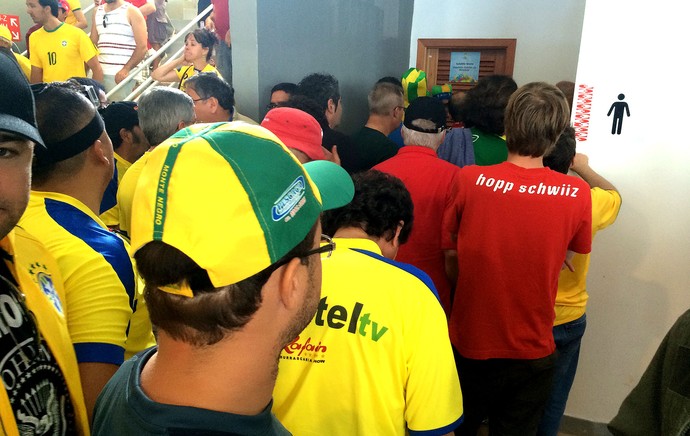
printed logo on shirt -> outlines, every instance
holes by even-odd
[[[576,198],[579,188],[565,183],[558,185],[547,185],[542,182],[538,184],[528,185],[520,184],[516,192],[523,194],[537,195],[560,196]],[[506,180],[487,177],[482,173],[477,178],[475,185],[485,187],[493,190],[493,192],[498,192],[505,194],[512,191],[515,187],[515,183]]]
[[[388,331],[388,327],[381,325],[371,318],[371,313],[362,313],[364,309],[364,304],[356,301],[354,305],[350,310],[340,305],[334,305],[329,308],[327,301],[327,297],[323,297],[320,301],[314,321],[317,326],[325,326],[334,329],[341,329],[347,326],[347,333],[356,334],[366,337],[377,343]]]
[[[63,315],[63,310],[61,302],[53,282],[52,277],[47,271],[47,266],[38,262],[30,264],[29,272],[34,280],[42,291],[48,298],[59,313]]]
[[[67,41],[65,40],[64,39],[61,43],[62,46],[65,47],[67,46]]]
[[[299,336],[290,343],[284,347],[284,353],[281,353],[281,359],[290,360],[297,360],[315,363],[325,363],[326,359],[327,347],[320,342],[313,344],[311,336],[303,340]]]

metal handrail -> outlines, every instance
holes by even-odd
[[[124,87],[128,83],[136,77],[143,69],[148,67],[153,61],[163,53],[180,38],[184,36],[186,32],[199,22],[201,18],[213,10],[213,5],[210,5],[185,26],[165,44],[151,56],[142,61],[135,69],[131,71],[129,75],[107,93],[107,97],[109,97]]]
[[[150,76],[132,91],[124,100],[133,101],[137,101],[146,90],[151,87],[154,86],[162,82],[157,81]],[[178,57],[183,51],[185,47],[181,47],[178,51],[164,61],[161,65],[164,65],[172,61]]]

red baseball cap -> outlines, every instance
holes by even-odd
[[[322,130],[319,124],[314,117],[303,111],[298,109],[286,107],[278,107],[269,111],[260,125],[273,133],[289,148],[295,149],[304,152],[311,160],[324,160],[325,156],[322,145]]]

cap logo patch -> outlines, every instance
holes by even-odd
[[[279,221],[283,219],[287,222],[295,215],[306,201],[305,197],[306,183],[304,176],[300,174],[292,183],[280,196],[274,203],[271,211],[273,221]]]

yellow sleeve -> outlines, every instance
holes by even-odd
[[[79,39],[80,55],[82,60],[86,63],[95,56],[97,56],[99,53],[97,49],[87,34],[79,29]]]
[[[37,36],[38,30],[31,35],[29,42],[30,56],[30,64],[39,68],[43,68],[42,60],[39,53],[38,48],[40,41],[38,41],[40,38],[38,34]]]
[[[22,71],[27,78],[29,80],[30,80],[31,72],[31,65],[30,60],[24,56],[16,53],[14,54],[16,59],[19,64]]]
[[[594,232],[605,228],[612,224],[616,219],[622,203],[621,195],[616,190],[606,190],[596,187],[591,189],[592,199],[592,210],[593,218],[592,222]]]

